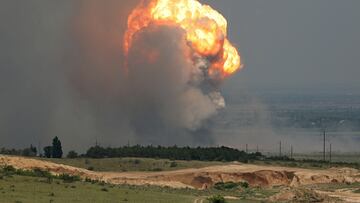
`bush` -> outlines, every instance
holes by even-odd
[[[108,192],[108,189],[106,188],[101,188],[101,191]]]
[[[141,161],[138,159],[136,159],[132,162],[137,165],[140,164]]]
[[[2,171],[4,174],[6,176],[15,174],[16,170],[13,166],[9,165],[6,165],[2,167]]]
[[[249,188],[249,183],[247,182],[240,182],[239,185],[243,188]]]
[[[48,177],[46,178],[52,177],[52,174],[48,171],[43,170],[39,168],[35,168],[34,170],[33,168],[33,172],[35,176],[40,177]]]
[[[238,188],[238,187],[247,188],[249,187],[249,184],[246,182],[241,182],[237,183],[233,182],[219,182],[214,185],[214,187],[215,189],[220,190],[230,190]]]
[[[214,195],[210,197],[207,199],[210,203],[226,203],[226,201],[224,197],[220,195]]]
[[[177,165],[177,162],[174,161],[170,163],[170,167],[172,168],[177,167],[178,163]]]
[[[238,184],[233,182],[219,182],[215,184],[214,187],[215,189],[220,190],[226,190],[233,189],[238,187]]]
[[[65,174],[61,174],[57,177],[63,180],[64,182],[71,183],[76,181],[80,181],[81,180],[80,176],[67,174],[63,173]]]
[[[238,187],[247,188],[249,187],[249,183],[245,182],[237,182],[239,183],[231,182],[217,182],[219,183],[215,183],[214,188],[218,190],[230,190],[238,188]]]
[[[67,158],[71,159],[78,158],[78,153],[73,150],[72,150],[68,152],[67,157]]]

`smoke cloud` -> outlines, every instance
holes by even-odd
[[[279,140],[283,140],[284,151],[289,151],[289,145],[297,146],[294,151],[315,151],[321,148],[321,135],[318,131],[310,132],[299,132],[299,129],[274,129],[271,124],[271,113],[265,104],[249,93],[241,92],[238,81],[234,85],[236,94],[231,97],[247,100],[243,102],[234,102],[224,110],[225,102],[219,91],[219,82],[210,78],[204,73],[208,63],[200,58],[190,61],[183,54],[191,54],[181,29],[165,26],[151,26],[138,33],[129,54],[128,69],[123,65],[126,63],[123,51],[123,39],[129,13],[139,2],[132,0],[109,0],[101,2],[97,0],[25,1],[1,0],[0,8],[0,147],[26,147],[30,144],[44,146],[49,144],[54,136],[60,137],[66,150],[74,149],[83,150],[97,142],[105,146],[119,146],[129,142],[133,144],[192,145],[205,145],[222,144],[243,149],[246,142],[253,151],[258,144],[260,150],[276,152]],[[358,150],[357,135],[346,136],[329,133],[329,138],[335,149]],[[245,112],[250,119],[242,117]],[[219,111],[221,116],[216,116]]]
[[[198,58],[195,63],[183,55],[191,53],[181,29],[174,27],[153,25],[137,34],[130,52],[126,68],[122,42],[129,13],[137,5],[137,1],[123,1],[111,0],[101,3],[95,0],[69,1],[40,2],[30,1],[26,2],[2,1],[0,5],[0,41],[2,45],[0,49],[1,64],[0,75],[0,144],[5,147],[24,147],[31,143],[43,147],[50,143],[53,136],[59,136],[66,150],[75,149],[83,150],[97,142],[105,146],[116,146],[128,143],[134,144],[191,145],[209,145],[214,143],[211,133],[211,118],[226,104],[218,90],[218,84],[211,83],[205,74],[206,62]]]
[[[153,25],[137,35],[129,55],[129,75],[127,85],[128,91],[125,97],[129,99],[129,106],[127,115],[129,115],[132,123],[137,135],[141,136],[141,139],[157,141],[160,138],[162,144],[174,144],[178,143],[189,144],[196,142],[196,136],[192,136],[195,132],[203,127],[204,122],[216,113],[218,107],[216,103],[201,87],[201,84],[206,81],[202,79],[204,74],[191,60],[187,59],[186,54],[190,54],[191,51],[186,42],[183,30],[175,27],[161,26],[157,26]],[[207,143],[195,143],[198,144],[209,144],[211,137],[207,134],[204,135],[209,139]]]

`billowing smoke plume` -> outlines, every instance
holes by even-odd
[[[91,138],[100,140],[105,143],[123,144],[128,142],[141,144],[186,145],[192,145],[213,144],[213,139],[211,133],[211,120],[218,110],[225,107],[225,102],[218,89],[223,77],[218,74],[209,75],[209,69],[213,68],[211,61],[222,60],[213,58],[206,58],[195,53],[188,40],[184,29],[174,24],[157,24],[153,23],[134,34],[131,45],[125,54],[123,41],[127,28],[127,19],[131,10],[135,8],[137,2],[131,4],[121,12],[117,9],[125,2],[112,1],[107,4],[98,5],[97,1],[91,1],[85,5],[80,4],[79,13],[74,18],[73,25],[74,29],[73,36],[75,48],[72,52],[68,52],[65,58],[71,63],[67,65],[66,78],[67,76],[76,105],[81,102],[81,106],[76,107],[82,114],[86,113],[93,131]],[[224,40],[224,37],[219,36],[219,40]]]
[[[185,131],[189,133],[195,132],[203,127],[205,122],[215,114],[218,108],[222,108],[224,104],[223,100],[220,94],[216,91],[215,86],[207,85],[205,69],[203,70],[187,58],[186,54],[189,54],[191,51],[186,42],[183,30],[175,27],[163,26],[157,26],[153,25],[137,35],[130,50],[128,64],[128,78],[126,86],[128,91],[125,96],[128,100],[129,109],[128,113],[137,135],[143,135],[146,140],[153,135],[152,139],[168,140],[170,142],[183,140]],[[210,140],[212,136],[204,135]],[[180,135],[179,139],[175,138]]]
[[[216,57],[203,57],[194,53],[183,28],[175,25],[161,25],[153,24],[136,33],[128,53],[124,53],[124,34],[127,30],[127,18],[140,2],[131,0],[122,1],[110,0],[103,2],[95,0],[83,0],[77,1],[66,0],[59,2],[55,1],[38,3],[34,1],[25,2],[4,1],[0,2],[0,22],[1,59],[0,80],[1,87],[0,102],[0,147],[25,147],[30,144],[42,147],[50,143],[54,136],[60,137],[66,150],[73,149],[85,149],[96,142],[106,146],[110,145],[115,146],[123,145],[129,142],[133,144],[192,145],[207,145],[213,143],[211,123],[218,110],[225,106],[225,101],[218,90],[222,77],[209,76],[211,60],[216,61]]]

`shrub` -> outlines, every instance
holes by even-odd
[[[226,203],[226,201],[224,197],[220,195],[214,195],[206,199],[211,203]]]
[[[247,182],[240,182],[239,185],[243,188],[248,188],[249,187],[249,183]]]
[[[35,176],[40,177],[48,177],[46,178],[52,177],[52,174],[48,171],[43,170],[39,168],[35,168],[34,170],[33,168],[33,172]]]
[[[238,187],[247,188],[249,187],[249,184],[246,182],[241,182],[237,183],[233,182],[219,182],[214,185],[214,187],[215,189],[220,190],[230,190],[238,188]]]
[[[72,150],[68,152],[67,157],[67,158],[71,159],[78,158],[78,153],[73,150]]]
[[[88,182],[92,184],[98,183],[100,181],[86,177],[85,180],[85,182]]]
[[[219,182],[215,184],[214,187],[215,189],[220,190],[225,190],[232,189],[238,187],[238,184],[237,184],[233,182]]]
[[[177,167],[178,163],[177,165],[177,162],[173,161],[170,163],[170,167],[172,168]]]
[[[63,180],[65,182],[69,183],[77,181],[80,181],[81,180],[79,176],[75,175],[66,174],[64,173],[65,174],[61,174],[57,177]]]
[[[4,173],[15,173],[16,171],[16,170],[13,166],[9,165],[5,165],[2,169]]]

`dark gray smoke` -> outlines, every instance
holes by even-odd
[[[207,144],[211,143],[211,136],[208,134],[201,135],[208,139],[206,143],[197,143],[196,131],[202,128],[205,122],[216,113],[218,107],[214,100],[200,88],[200,84],[205,80],[200,79],[203,74],[200,70],[196,71],[197,67],[195,63],[186,57],[191,51],[186,42],[183,30],[175,27],[157,26],[153,25],[145,29],[137,35],[129,55],[129,76],[126,85],[129,91],[124,96],[129,99],[127,116],[128,114],[137,135],[141,135],[142,139],[157,143],[161,140],[161,144],[177,143],[186,144]],[[202,142],[206,139],[201,139]]]
[[[219,108],[224,107],[224,102],[216,87],[207,85],[199,67],[202,63],[195,63],[186,59],[184,53],[189,52],[182,30],[172,27],[151,27],[138,34],[129,53],[128,69],[124,66],[125,62],[122,44],[128,14],[136,5],[137,1],[123,1],[111,0],[101,3],[95,0],[69,1],[31,1],[21,2],[6,0],[0,3],[0,125],[0,147],[25,147],[31,143],[42,147],[50,143],[52,137],[59,136],[66,149],[84,149],[96,142],[106,146],[116,146],[128,143],[135,144],[193,145],[212,144],[210,118],[214,116]],[[148,53],[153,53],[155,58],[149,58]]]

